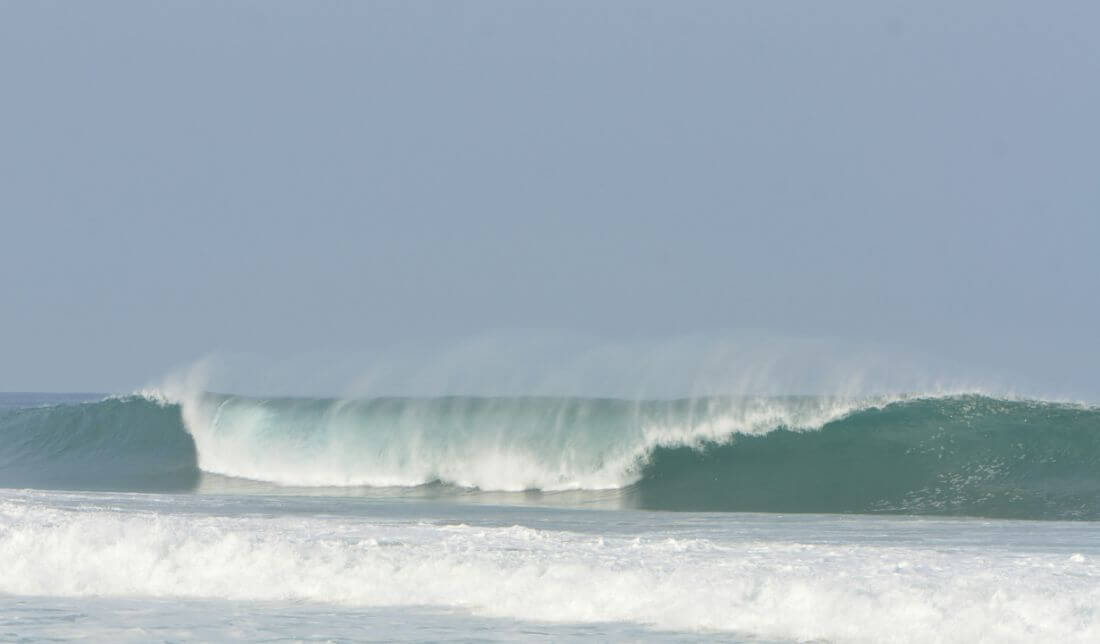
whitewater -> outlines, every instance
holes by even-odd
[[[724,396],[642,400],[568,397],[268,398],[165,388],[121,396],[0,394],[0,639],[209,640],[271,638],[386,641],[575,640],[926,642],[1097,641],[1100,631],[1100,409],[1089,405],[967,392],[865,396]]]

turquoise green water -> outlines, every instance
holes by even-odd
[[[0,486],[135,491],[233,490],[237,492],[328,491],[337,494],[487,498],[500,501],[588,503],[657,510],[932,514],[1034,519],[1100,519],[1100,410],[1091,407],[973,395],[859,400],[809,397],[729,398],[659,401],[564,398],[396,398],[350,401],[315,399],[259,399],[201,393],[193,400],[169,401],[130,397],[0,410]]]

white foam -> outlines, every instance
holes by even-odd
[[[662,628],[753,633],[761,637],[861,642],[1098,641],[1100,632],[1100,559],[1074,550],[1042,552],[1005,548],[831,542],[709,532],[704,535],[655,528],[640,532],[591,534],[524,527],[486,527],[349,517],[287,516],[228,516],[129,509],[123,504],[92,508],[51,503],[48,495],[7,493],[0,500],[0,592],[20,595],[296,600],[358,606],[434,606],[464,609],[476,615],[562,622],[626,621]]]
[[[468,417],[445,423],[414,404],[390,418],[368,421],[360,414],[362,401],[303,401],[298,411],[288,401],[274,407],[256,399],[212,397],[192,383],[141,393],[154,401],[179,403],[185,425],[196,443],[199,467],[208,472],[293,486],[414,486],[437,481],[486,490],[516,491],[529,489],[554,490],[622,488],[636,482],[652,450],[659,446],[694,446],[727,440],[734,434],[762,434],[780,427],[810,431],[860,410],[889,404],[904,396],[880,396],[852,399],[823,397],[702,399],[692,404],[686,419],[681,408],[671,408],[666,418],[652,408],[636,408],[632,417],[624,415],[617,424],[587,423],[583,415],[600,413],[563,398],[556,419],[530,418],[515,401],[470,400],[481,406]]]

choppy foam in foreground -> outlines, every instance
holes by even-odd
[[[1092,407],[972,395],[848,399],[828,397],[728,397],[639,401],[575,398],[493,398],[263,399],[194,392],[114,398],[92,403],[0,411],[0,486],[154,491],[195,489],[204,473],[298,487],[412,487],[432,484],[456,490],[507,491],[613,490],[623,506],[671,510],[739,510],[793,512],[883,512],[1051,519],[1100,519],[1100,410]]]
[[[977,522],[813,518],[782,522],[712,517],[703,528],[665,527],[656,519],[645,528],[597,533],[518,526],[450,525],[422,520],[294,515],[173,513],[168,497],[141,500],[148,508],[122,497],[57,498],[55,493],[8,493],[0,497],[0,592],[28,596],[199,598],[307,601],[356,606],[433,606],[457,608],[478,615],[558,622],[634,622],[665,629],[731,632],[797,640],[932,642],[1096,641],[1100,636],[1100,548],[1080,550],[1085,524],[1047,524],[1043,547],[1004,545]],[[998,528],[1026,541],[1027,524],[1007,524]],[[1061,534],[1075,544],[1071,550],[1058,547]],[[885,536],[912,531],[904,540]]]

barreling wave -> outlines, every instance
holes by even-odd
[[[0,411],[0,486],[84,489],[191,490],[208,474],[292,487],[403,488],[431,485],[441,489],[495,491],[609,490],[622,506],[669,510],[793,512],[880,512],[1050,519],[1100,519],[1100,409],[1085,406],[969,395],[851,399],[824,397],[721,397],[652,401],[570,398],[383,398],[360,400],[262,399],[203,393],[170,397],[154,393],[83,404]]]

